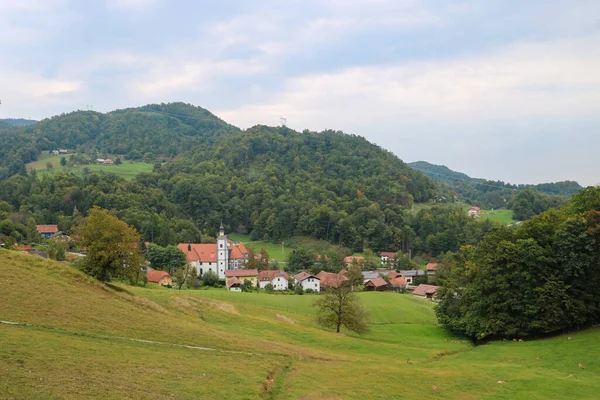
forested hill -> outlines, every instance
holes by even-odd
[[[399,249],[414,238],[408,208],[414,202],[426,202],[441,194],[449,195],[423,174],[410,168],[393,154],[360,137],[333,131],[315,132],[297,132],[285,127],[258,126],[243,131],[226,123],[201,108],[177,103],[148,106],[103,114],[86,111],[57,116],[22,130],[19,135],[5,135],[7,146],[0,161],[12,158],[11,172],[18,175],[0,183],[0,199],[9,203],[13,210],[30,210],[30,214],[37,224],[62,223],[68,230],[75,206],[84,215],[94,204],[109,209],[142,232],[146,240],[159,240],[161,244],[198,239],[197,232],[213,235],[222,219],[229,231],[251,234],[254,239],[283,239],[300,234],[339,243],[358,251],[368,247],[376,250]],[[90,156],[119,155],[127,161],[141,159],[155,163],[153,174],[139,174],[134,181],[121,182],[117,179],[101,180],[94,176],[34,176],[12,166],[16,157],[37,157],[37,149],[45,151],[55,148],[75,149]],[[17,136],[21,144],[12,146]]]
[[[423,173],[437,182],[450,186],[455,194],[468,203],[479,204],[487,208],[499,208],[505,206],[518,191],[529,190],[551,196],[560,196],[564,198],[569,198],[584,188],[576,182],[572,181],[566,181],[537,184],[512,184],[501,181],[494,181],[478,178],[473,178],[463,173],[454,171],[443,165],[437,165],[422,161],[418,161],[407,164],[412,168]]]
[[[0,128],[9,128],[13,127],[15,128],[30,125],[32,125],[38,122],[38,121],[28,119],[16,118],[11,118],[7,119],[0,119]]]

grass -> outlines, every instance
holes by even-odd
[[[175,290],[102,284],[63,264],[0,249],[0,264],[4,273],[0,275],[0,320],[21,322],[29,325],[0,325],[0,398],[54,398],[219,399],[389,399],[393,398],[424,399],[535,399],[562,398],[595,399],[600,388],[600,364],[596,359],[600,346],[600,329],[594,329],[570,334],[574,340],[567,340],[566,336],[522,343],[494,342],[476,347],[436,326],[432,303],[406,295],[387,293],[361,293],[360,297],[370,316],[370,334],[360,336],[346,332],[339,334],[320,329],[315,323],[311,304],[318,295],[294,296],[228,292],[224,290]],[[205,350],[183,346],[207,347],[215,350]],[[440,394],[431,390],[435,384]],[[139,339],[155,343],[130,340]]]
[[[99,173],[110,173],[128,179],[133,179],[137,174],[151,172],[153,168],[153,164],[140,162],[124,162],[120,165],[100,165],[94,164],[63,167],[60,166],[60,159],[65,156],[68,160],[69,155],[53,155],[45,153],[40,155],[39,160],[26,165],[27,170],[31,170],[35,169],[39,174],[54,174],[64,172],[70,172],[79,176],[83,175],[83,168],[88,167],[92,172]],[[50,161],[54,167],[52,170],[47,170],[46,165]]]
[[[480,216],[482,220],[489,220],[501,223],[507,225],[514,223],[513,216],[513,210],[506,209],[486,210],[482,209]],[[430,208],[437,205],[447,205],[449,204],[431,203],[418,203],[414,205],[414,213],[418,213],[420,211],[424,209]],[[465,211],[469,210],[471,205],[464,203],[455,203],[457,207],[459,207]]]

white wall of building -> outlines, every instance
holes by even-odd
[[[304,290],[311,289],[318,292],[320,291],[320,281],[318,278],[314,277],[309,277],[300,282],[300,283],[303,289]]]
[[[264,289],[270,282],[273,286],[273,290],[287,290],[288,288],[288,280],[281,276],[277,276],[279,277],[275,277],[272,281],[265,280],[267,281],[259,281],[259,285],[260,289]]]

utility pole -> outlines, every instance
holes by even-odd
[[[283,117],[280,117],[281,125],[282,127],[286,127],[287,118]]]

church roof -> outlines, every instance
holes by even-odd
[[[185,254],[188,262],[192,261],[207,262],[217,262],[217,253],[216,255],[217,248],[216,244],[178,244],[178,248]]]
[[[248,254],[248,252],[246,248],[242,242],[240,242],[238,246],[237,246],[242,254]]]
[[[229,256],[230,259],[244,259],[244,257],[242,253],[239,248],[240,247],[232,246]]]

